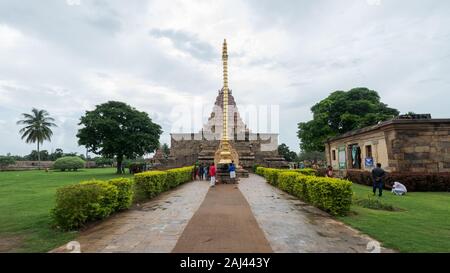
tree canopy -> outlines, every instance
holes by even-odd
[[[124,157],[131,159],[152,152],[159,147],[159,138],[162,133],[161,126],[153,122],[147,113],[139,111],[122,102],[111,101],[97,106],[94,111],[86,111],[79,124],[85,127],[79,129],[77,136],[79,145],[86,146],[89,151],[110,158],[116,157],[117,161],[117,172],[122,173],[121,165]]]
[[[289,147],[285,144],[283,143],[278,146],[278,151],[279,155],[284,157],[285,160],[289,162],[293,162],[298,160],[298,156],[294,151],[290,151]]]
[[[345,133],[352,130],[357,129],[376,124],[381,121],[387,120],[399,115],[399,111],[386,105],[380,101],[380,98],[377,92],[366,88],[355,88],[348,91],[336,91],[332,93],[326,98],[315,105],[311,109],[313,116],[313,120],[306,122],[300,122],[298,125],[298,136],[301,141],[300,148],[305,151],[324,151],[324,142],[328,138]]]
[[[26,143],[37,143],[38,166],[40,169],[40,160],[41,160],[39,151],[40,149],[40,145],[46,140],[50,141],[53,134],[51,127],[55,127],[57,126],[54,122],[54,118],[50,117],[49,113],[45,110],[40,110],[33,107],[31,114],[26,113],[22,113],[23,119],[17,122],[18,125],[24,125],[24,127],[20,129],[19,133],[22,134],[21,138],[25,139]]]

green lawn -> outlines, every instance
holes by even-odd
[[[68,241],[76,237],[77,232],[58,232],[50,227],[51,222],[50,211],[54,205],[56,188],[66,185],[77,183],[84,180],[97,179],[108,179],[118,177],[115,173],[115,169],[111,168],[104,169],[86,169],[75,172],[69,172],[51,171],[47,173],[44,171],[22,171],[0,172],[0,252],[10,251],[13,252],[45,252],[63,244]],[[120,176],[130,176],[126,174]]]
[[[369,209],[354,205],[352,207],[352,213],[345,217],[338,218],[344,222],[382,242],[385,247],[392,248],[402,252],[450,252],[450,193],[433,193],[417,192],[409,193],[405,196],[394,196],[390,191],[385,191],[381,199],[383,203],[390,204],[403,210],[392,212]],[[372,194],[372,188],[365,186],[354,184],[353,188],[356,198],[367,198],[368,194]]]

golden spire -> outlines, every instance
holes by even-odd
[[[226,40],[224,40],[223,47],[222,57],[223,63],[223,103],[222,107],[223,113],[223,127],[222,138],[219,147],[218,151],[215,153],[218,155],[217,162],[215,158],[216,163],[222,164],[226,164],[230,163],[234,160],[238,160],[235,155],[236,153],[229,143],[228,130],[228,98],[229,94],[228,83],[228,74],[227,65],[228,61],[227,46]]]
[[[222,56],[223,64],[223,108],[222,106],[223,114],[223,131],[222,140],[228,141],[228,92],[229,94],[228,87],[228,77],[227,64],[228,60],[227,47],[226,39],[224,39]]]

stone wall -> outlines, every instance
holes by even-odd
[[[213,139],[215,140],[200,139],[194,135],[190,135],[190,138],[180,138],[180,135],[174,134],[171,139],[171,153],[167,163],[171,167],[177,167],[191,165],[198,161],[207,164],[214,162],[214,155],[218,148],[221,140]],[[284,167],[288,164],[278,154],[278,150],[272,148],[278,145],[273,143],[278,143],[271,136],[267,139],[262,139],[258,134],[252,134],[248,140],[231,140],[230,143],[237,152],[239,156],[240,165],[245,168],[250,168],[255,164],[270,167]]]
[[[393,130],[386,135],[387,142],[390,144],[389,155],[389,164],[393,170],[400,172],[435,173],[446,173],[450,172],[450,124],[443,123],[439,124],[422,124],[415,126],[402,124],[394,125]]]
[[[346,135],[332,139],[326,144],[326,153],[327,163],[337,169],[337,160],[333,160],[331,151],[336,150],[336,158],[337,156],[337,148],[343,146],[348,147],[348,145],[358,143],[361,148],[361,155],[364,160],[366,144],[373,145],[372,152],[373,150],[374,163],[380,162],[387,171],[406,173],[410,172],[415,173],[450,173],[450,120],[392,120],[376,126],[361,129],[354,133],[347,133]],[[370,170],[365,167],[360,170]],[[347,169],[351,169],[349,165],[347,163]]]

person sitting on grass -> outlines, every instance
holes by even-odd
[[[408,192],[407,191],[406,187],[402,184],[398,182],[394,182],[394,184],[392,188],[392,193],[396,195],[404,195]]]

